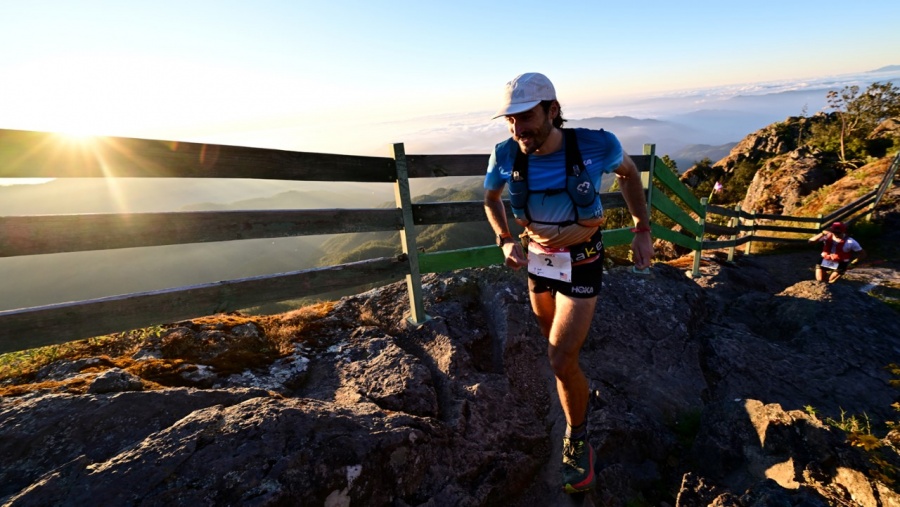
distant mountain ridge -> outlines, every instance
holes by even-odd
[[[841,89],[845,86],[855,85],[863,89],[875,82],[900,82],[900,65],[890,65],[862,73],[740,85],[641,98],[613,105],[605,104],[582,107],[591,111],[604,111],[585,114],[584,120],[570,119],[570,126],[602,127],[618,136],[629,153],[640,153],[644,143],[655,143],[657,156],[667,155],[676,160],[685,160],[676,154],[686,146],[703,144],[717,146],[737,143],[751,133],[792,116],[805,116],[828,111],[827,98],[828,91]],[[681,171],[687,168],[679,164]]]
[[[703,144],[689,145],[668,156],[676,163],[676,169],[681,174],[696,163],[706,158],[712,161],[720,160],[727,156],[737,143],[729,143],[721,145],[714,146]]]
[[[614,117],[594,117],[568,121],[566,126],[576,128],[603,129],[616,135],[627,152],[633,154],[642,154],[644,144],[656,144],[656,154],[661,155],[675,151],[686,145],[695,144],[690,141],[699,137],[694,128],[676,122],[653,119],[642,119],[626,116],[616,116]]]
[[[188,204],[182,207],[182,211],[201,211],[246,210],[257,209],[261,210],[280,209],[319,209],[342,208],[363,208],[386,207],[386,192],[354,192],[350,191],[343,193],[325,190],[309,191],[289,190],[269,196],[247,199],[226,203],[205,202]]]
[[[676,162],[679,171],[683,171],[695,163],[707,157],[714,161],[725,157],[737,141],[715,145],[690,142],[694,139],[704,137],[698,134],[698,128],[681,122],[652,119],[641,119],[625,116],[618,116],[607,118],[596,117],[569,121],[566,125],[574,127],[597,129],[601,128],[613,133],[618,137],[627,153],[634,155],[642,154],[644,144],[655,144],[657,157],[667,155]],[[701,117],[719,117],[718,111],[699,111],[682,117],[698,126],[702,123]],[[719,124],[713,124],[710,128],[718,128]]]
[[[399,232],[378,232],[335,235],[321,244],[322,255],[317,264],[323,266],[333,265],[378,257],[398,255],[401,251]],[[417,246],[425,252],[429,252],[458,249],[476,246],[490,245],[494,241],[493,232],[486,222],[474,222],[417,226]],[[458,186],[437,188],[430,193],[414,198],[414,203],[467,201],[479,201],[484,197],[481,186],[463,182]]]

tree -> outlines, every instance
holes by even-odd
[[[699,197],[708,195],[715,180],[721,178],[723,172],[722,169],[713,167],[714,163],[709,157],[705,157],[699,161],[695,161],[691,171],[694,176],[694,180],[693,193]]]
[[[838,113],[832,113],[820,121],[813,121],[809,128],[806,143],[824,152],[829,153],[839,154],[840,148],[839,144],[840,140],[840,127],[839,122],[836,117]]]
[[[676,174],[678,174],[676,161],[672,160],[668,154],[665,154],[661,159],[662,162]]]
[[[853,102],[858,94],[859,90],[858,86],[845,86],[840,93],[833,90],[829,91],[826,96],[827,100],[829,106],[836,111],[841,122],[840,139],[840,158],[841,162],[846,162],[845,147],[845,140],[854,127],[854,120],[849,111],[849,104]]]
[[[847,161],[846,151],[847,139],[857,137],[862,138],[882,121],[888,118],[900,115],[900,90],[890,82],[884,83],[875,82],[871,84],[867,90],[860,95],[858,85],[846,86],[839,92],[833,90],[828,92],[826,97],[829,105],[838,115],[841,122],[840,141],[840,158],[843,163]]]
[[[808,104],[804,104],[804,105],[801,111],[801,119],[798,123],[798,137],[797,146],[799,149],[802,145],[803,131],[806,126],[806,120],[808,109]]]
[[[900,115],[900,89],[889,82],[884,84],[875,82],[861,95],[849,105],[849,111],[859,118],[857,125],[859,130],[867,134],[883,121],[889,118]]]

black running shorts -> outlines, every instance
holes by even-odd
[[[575,298],[589,298],[596,297],[599,293],[602,283],[604,251],[601,249],[595,261],[589,263],[572,266],[572,283],[537,276],[529,273],[529,291],[536,293],[550,292],[554,294],[559,293]]]

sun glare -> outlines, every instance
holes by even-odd
[[[67,129],[66,131],[62,131],[57,133],[60,139],[67,144],[81,146],[87,146],[93,143],[96,136],[86,131]]]

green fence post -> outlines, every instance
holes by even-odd
[[[701,204],[703,207],[703,215],[699,217],[700,233],[696,238],[699,244],[698,249],[694,251],[693,267],[689,277],[696,278],[700,276],[700,272],[699,270],[703,247],[702,243],[705,230],[706,212],[706,207],[708,203],[708,198],[701,198]]]
[[[732,241],[736,241],[739,237],[740,233],[739,224],[740,226],[740,217],[741,207],[739,203],[735,207],[736,216],[731,218],[729,221],[729,227],[736,228],[738,229],[736,234],[732,236]],[[733,244],[729,249],[727,258],[727,262],[733,262],[734,258],[734,254],[737,246]]]
[[[410,313],[409,322],[418,326],[431,318],[425,314],[415,230],[413,216],[407,164],[403,143],[394,143],[393,148],[393,156],[396,164],[397,180],[394,185],[396,206],[401,209],[403,228],[400,232],[402,250],[409,264],[409,273],[405,276],[410,300]]]

